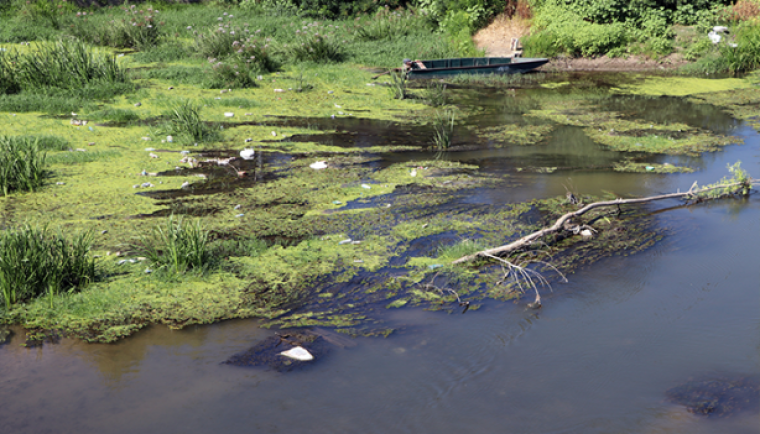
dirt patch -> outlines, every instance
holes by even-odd
[[[516,17],[510,18],[503,14],[501,14],[494,19],[488,26],[478,31],[473,37],[473,41],[478,48],[486,50],[486,55],[490,57],[509,57],[513,56],[515,52],[511,49],[511,42],[514,37],[520,39],[529,34],[530,30],[530,25],[529,21]]]
[[[600,72],[609,71],[639,71],[668,70],[678,68],[688,63],[678,52],[657,60],[641,56],[630,56],[626,58],[618,57],[612,58],[605,56],[594,58],[578,58],[562,57],[554,58],[546,65],[537,70],[545,72],[564,71],[596,71]]]

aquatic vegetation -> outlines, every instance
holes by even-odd
[[[71,292],[80,290],[94,280],[96,276],[95,263],[89,252],[92,244],[92,236],[89,232],[77,235],[70,239],[63,236],[60,232],[56,235],[51,234],[46,227],[40,228],[25,226],[18,229],[6,229],[0,237],[0,290],[6,309],[17,303],[30,300],[43,294],[53,297],[63,291]]]
[[[175,219],[173,215],[166,220],[165,226],[159,225],[155,226],[151,235],[143,237],[135,247],[139,253],[145,256],[157,269],[164,269],[172,273],[181,274],[189,270],[202,271],[208,266],[211,260],[208,238],[208,231],[203,228],[200,221],[196,221],[195,224],[185,221],[181,216]]]
[[[403,71],[393,70],[388,71],[391,82],[390,92],[395,99],[403,100],[408,98],[409,94],[407,90],[407,75]]]
[[[442,150],[448,149],[451,145],[454,133],[454,131],[456,116],[454,110],[440,110],[436,112],[433,122],[434,134],[433,139],[433,143],[436,148]]]
[[[545,138],[554,130],[555,126],[550,124],[542,125],[510,125],[504,126],[483,128],[478,131],[479,136],[487,140],[504,144],[533,145],[539,142]]]
[[[427,82],[424,94],[424,98],[427,104],[434,107],[439,107],[447,105],[446,84],[440,82],[432,81],[428,83]]]
[[[46,160],[46,155],[40,148],[38,140],[24,136],[0,136],[0,188],[5,196],[16,191],[35,191],[43,185],[47,173]]]
[[[534,73],[514,74],[458,74],[446,79],[447,82],[454,84],[472,86],[472,85],[494,87],[510,87],[539,84],[544,82],[547,78],[547,74],[532,72]]]
[[[180,143],[201,142],[205,142],[217,140],[219,136],[218,132],[203,121],[200,116],[200,109],[196,104],[189,100],[174,102],[168,111],[163,114],[165,120],[159,127],[160,135],[167,135],[178,136]]]
[[[59,164],[69,165],[114,159],[120,156],[120,153],[113,151],[89,151],[75,150],[54,154],[47,156],[46,163],[50,165]]]
[[[673,165],[668,163],[659,164],[659,163],[636,162],[629,160],[617,163],[616,163],[613,169],[618,172],[641,173],[689,173],[694,172],[694,168]]]

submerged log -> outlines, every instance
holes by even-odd
[[[581,208],[576,211],[567,213],[561,216],[552,226],[542,229],[520,238],[506,245],[481,251],[457,259],[451,263],[456,264],[472,261],[479,258],[502,256],[523,249],[544,236],[558,232],[563,229],[566,222],[573,218],[578,217],[596,208],[605,207],[617,207],[624,205],[645,203],[667,199],[677,199],[690,198],[706,200],[711,198],[698,195],[717,190],[724,189],[730,191],[732,195],[742,191],[748,192],[751,185],[759,184],[750,177],[746,181],[742,181],[715,185],[697,189],[696,181],[687,192],[679,192],[642,198],[628,199],[619,199],[592,203]]]

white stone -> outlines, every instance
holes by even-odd
[[[297,346],[287,351],[282,352],[279,354],[299,361],[310,361],[314,359],[313,355],[304,348],[300,346]]]

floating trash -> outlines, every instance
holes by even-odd
[[[147,274],[152,273],[153,270],[149,269],[151,268],[146,268],[144,272]]]
[[[655,168],[651,166],[647,166],[644,168],[648,171],[654,171],[655,169]]]
[[[188,188],[190,185],[190,183],[186,181],[187,182],[184,182],[181,186],[181,188]]]
[[[237,214],[235,217],[239,218],[244,216],[246,214]]]
[[[224,115],[226,117],[234,117],[234,113],[232,112],[225,112]]]
[[[151,152],[152,153],[149,153],[150,158],[158,159],[160,157],[156,154]]]
[[[56,185],[65,185],[65,183],[63,182],[56,182]]]
[[[139,102],[138,102],[133,105],[136,107],[140,107],[142,104]]]
[[[170,135],[169,134],[166,138],[166,141],[171,143],[172,141],[173,143],[173,137]]]
[[[314,359],[313,355],[309,351],[304,348],[300,346],[296,346],[286,351],[281,352],[280,354],[287,357],[300,361],[310,361]]]
[[[317,161],[317,162],[310,164],[310,166],[309,167],[313,169],[324,169],[328,166],[327,165],[325,161]]]
[[[233,209],[237,210],[241,208],[241,205],[239,204],[237,205],[233,208]]]
[[[245,141],[245,143],[249,143],[252,142],[252,138],[246,138]]]
[[[277,136],[277,133],[274,131],[272,131],[271,134],[273,136]]]
[[[428,266],[428,269],[433,270],[438,268],[442,268],[444,266],[441,264],[432,264]]]
[[[365,189],[371,189],[371,186],[367,184],[361,184],[361,187]]]
[[[340,201],[336,200],[335,199],[332,203],[336,205],[340,205],[343,203]]]
[[[276,93],[279,93],[286,92],[282,89],[274,89],[275,94]]]
[[[240,155],[243,159],[248,160],[250,160],[254,158],[255,150],[252,148],[246,148],[241,151],[240,150]]]
[[[340,245],[348,244],[352,242],[352,241],[350,238],[348,239],[343,240],[338,243]]]

